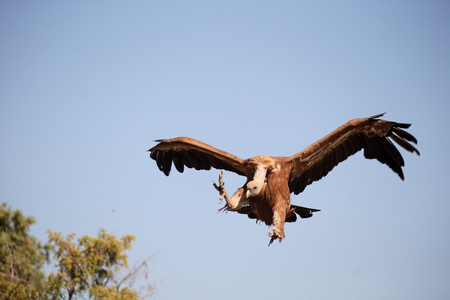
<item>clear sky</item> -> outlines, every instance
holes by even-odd
[[[132,263],[156,253],[149,280],[158,282],[157,299],[450,299],[450,203],[447,191],[449,182],[450,44],[450,1],[0,1],[0,199],[38,219],[31,232],[45,242],[47,229],[68,233],[96,235],[100,226],[117,235],[134,234],[138,238],[129,254]],[[359,152],[293,199],[292,203],[322,209],[313,218],[286,225],[286,239],[267,248],[269,228],[238,214],[218,214],[218,194],[211,185],[221,171],[186,170],[184,174],[174,172],[168,177],[161,173],[145,151],[154,145],[154,139],[182,136],[193,137],[245,159],[260,154],[289,157],[352,118],[369,116],[387,111],[385,119],[414,124],[408,130],[418,138],[421,157],[402,151],[406,162],[404,182],[386,166],[366,159]],[[230,193],[243,184],[246,178],[225,171],[224,180]]]

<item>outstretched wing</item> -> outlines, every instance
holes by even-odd
[[[213,167],[218,169],[222,169],[234,172],[240,175],[245,176],[244,160],[236,156],[216,148],[194,139],[186,137],[180,137],[172,139],[155,140],[160,143],[148,150],[150,153],[150,157],[156,161],[158,168],[168,176],[171,170],[172,161],[178,171],[182,173],[184,170],[184,166],[198,170],[209,170]]]
[[[376,159],[382,163],[388,165],[403,181],[404,177],[402,167],[404,163],[402,156],[390,139],[408,151],[420,155],[419,151],[412,145],[409,142],[417,143],[417,140],[410,134],[402,129],[409,128],[411,124],[398,123],[379,119],[377,119],[385,114],[380,114],[368,118],[356,119],[349,121],[328,135],[308,147],[302,151],[288,158],[288,160],[292,165],[289,181],[289,187],[291,192],[298,194],[302,192],[307,185],[322,178],[338,164],[357,152],[364,148],[364,156],[368,159]]]

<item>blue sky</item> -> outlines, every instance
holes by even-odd
[[[450,292],[450,245],[447,185],[449,181],[450,45],[450,2],[444,1],[19,1],[0,2],[0,198],[38,220],[31,232],[42,240],[47,240],[47,229],[59,232],[95,235],[100,226],[119,236],[132,233],[138,238],[129,254],[132,262],[157,253],[149,280],[159,282],[156,299],[267,299],[280,298],[335,299],[448,299]],[[289,157],[352,118],[369,116],[387,111],[386,119],[413,124],[409,131],[418,138],[421,157],[402,151],[406,162],[404,182],[388,168],[375,161],[364,160],[360,152],[338,166],[326,177],[292,198],[292,203],[322,209],[313,218],[286,225],[286,239],[267,248],[269,228],[237,214],[218,214],[218,194],[211,185],[221,171],[187,171],[164,176],[147,154],[155,139],[182,136],[193,137],[245,159],[260,154]],[[244,183],[245,179],[227,171],[223,178],[230,193]]]

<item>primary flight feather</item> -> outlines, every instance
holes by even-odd
[[[158,144],[150,149],[150,157],[155,160],[158,168],[168,176],[172,167],[172,163],[179,172],[184,172],[184,166],[198,170],[207,170],[214,168],[234,172],[247,178],[246,183],[234,193],[231,198],[227,196],[222,181],[220,187],[216,187],[226,199],[225,210],[238,212],[273,226],[269,245],[276,239],[282,240],[284,236],[284,222],[295,222],[297,213],[302,218],[311,217],[312,213],[320,210],[298,206],[291,204],[291,193],[298,194],[302,192],[306,186],[326,176],[335,166],[360,150],[364,149],[364,158],[375,159],[389,167],[403,180],[404,176],[402,169],[404,161],[402,156],[391,140],[395,142],[407,151],[420,155],[419,151],[410,143],[418,144],[416,138],[404,130],[411,125],[378,119],[385,114],[381,114],[370,117],[354,119],[341,126],[323,138],[294,155],[289,157],[275,157],[260,155],[247,159],[243,159],[194,139],[186,137],[181,137],[170,139],[157,140]]]

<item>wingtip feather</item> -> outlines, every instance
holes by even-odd
[[[385,112],[380,114],[379,114],[369,117],[369,119],[374,119],[379,118],[385,115],[387,113]]]

